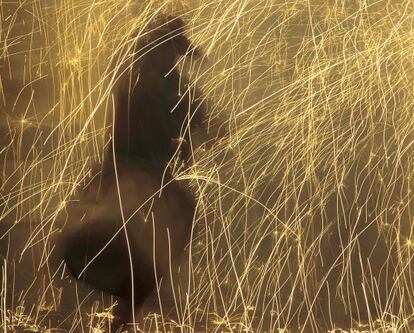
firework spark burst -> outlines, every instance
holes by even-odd
[[[188,182],[198,201],[191,239],[180,267],[172,267],[170,277],[159,285],[138,331],[149,332],[405,332],[414,331],[414,284],[413,280],[414,232],[413,217],[414,137],[413,89],[414,71],[414,10],[412,1],[317,1],[239,0],[102,1],[69,0],[44,2],[39,0],[0,1],[0,110],[1,158],[0,244],[2,265],[1,326],[4,331],[56,332],[104,332],[110,329],[115,300],[69,278],[56,252],[56,238],[69,221],[66,212],[78,202],[80,190],[90,182],[108,144],[116,87],[124,67],[134,59],[134,44],[145,37],[148,25],[161,15],[179,17],[186,23],[186,35],[200,51],[200,57],[183,56],[176,67],[189,81],[188,92],[200,90],[205,101],[207,137],[192,151],[192,168],[183,168],[177,159],[170,167],[176,179]]]

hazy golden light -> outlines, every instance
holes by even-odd
[[[93,166],[101,163],[104,147],[108,144],[115,88],[120,70],[133,59],[133,40],[143,38],[146,24],[159,14],[180,16],[187,24],[187,36],[201,51],[201,58],[184,57],[177,66],[193,83],[188,89],[200,89],[206,102],[209,137],[193,154],[193,166],[186,170],[178,161],[172,166],[176,179],[189,181],[198,201],[192,239],[179,272],[173,271],[174,293],[166,280],[160,288],[169,289],[170,304],[154,304],[145,315],[143,332],[407,332],[414,329],[413,233],[414,111],[414,2],[406,1],[251,0],[213,1],[206,0],[94,1],[77,0],[46,2],[35,0],[11,2],[0,0],[0,113],[1,121],[0,256],[2,261],[1,326],[13,332],[19,328],[42,332],[63,328],[73,332],[107,332],[113,304],[111,299],[69,280],[56,256],[55,239],[66,222],[65,210],[78,202],[78,191],[97,173]],[[74,302],[69,310],[62,300],[62,291],[70,290]]]

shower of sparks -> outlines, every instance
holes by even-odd
[[[414,329],[414,197],[412,191],[414,176],[414,3],[410,1],[258,0],[84,1],[0,0],[0,171],[0,252],[2,259],[1,325],[12,332],[22,328],[34,332],[107,332],[114,305],[109,298],[70,280],[55,254],[55,240],[66,221],[66,208],[76,203],[78,191],[93,177],[93,165],[99,164],[109,138],[113,96],[120,69],[133,59],[134,42],[145,34],[145,26],[160,14],[180,16],[186,22],[188,38],[202,51],[200,59],[182,58],[178,68],[190,78],[190,89],[200,89],[206,104],[206,124],[210,134],[193,153],[191,169],[174,168],[175,178],[189,181],[198,201],[192,236],[180,274],[164,284],[175,284],[171,305],[160,302],[147,314],[137,331],[151,332],[408,332]],[[71,308],[63,300],[65,291],[70,290]]]

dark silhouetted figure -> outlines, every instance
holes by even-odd
[[[192,98],[185,88],[186,83],[174,67],[179,57],[192,52],[193,48],[184,34],[184,23],[176,17],[157,21],[157,28],[149,28],[144,37],[136,43],[134,63],[126,74],[122,75],[118,86],[112,143],[106,153],[101,175],[95,177],[81,193],[79,204],[69,212],[69,225],[63,232],[62,249],[66,265],[71,274],[97,289],[116,296],[119,303],[117,315],[120,325],[132,320],[132,311],[139,310],[146,298],[151,294],[160,278],[168,274],[170,265],[183,251],[189,240],[195,208],[194,198],[185,186],[173,179],[168,170],[168,162],[177,154],[183,161],[187,161],[191,152],[188,126],[202,128],[201,104]]]
[[[187,80],[175,68],[178,58],[183,55],[193,56],[198,54],[184,35],[184,29],[183,22],[179,19],[175,18],[167,20],[167,24],[157,23],[157,28],[149,31],[144,45],[138,44],[131,71],[121,80],[119,86],[118,103],[114,129],[115,129],[114,142],[116,155],[137,156],[146,159],[163,162],[170,160],[181,142],[180,155],[185,161],[189,158],[189,140],[187,126],[190,121],[193,130],[199,128],[202,122],[202,112],[199,108],[201,104],[194,101],[194,97],[186,91]]]

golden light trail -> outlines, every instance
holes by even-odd
[[[14,2],[0,0],[0,258],[2,263],[1,328],[14,333],[24,329],[34,332],[109,332],[114,300],[69,277],[56,253],[56,240],[64,226],[81,222],[68,220],[66,212],[79,204],[79,192],[96,176],[110,138],[113,95],[134,57],[134,42],[146,38],[146,28],[160,15],[181,17],[186,23],[186,34],[202,55],[182,57],[176,67],[189,79],[188,93],[205,101],[208,138],[192,130],[193,164],[189,169],[177,158],[170,165],[176,179],[188,182],[198,201],[190,243],[179,267],[171,266],[171,276],[156,287],[158,292],[146,304],[141,332],[409,332],[414,331],[414,213],[414,5],[412,1],[259,0],[205,1],[200,0],[98,1],[73,0],[57,1],[21,0]]]

